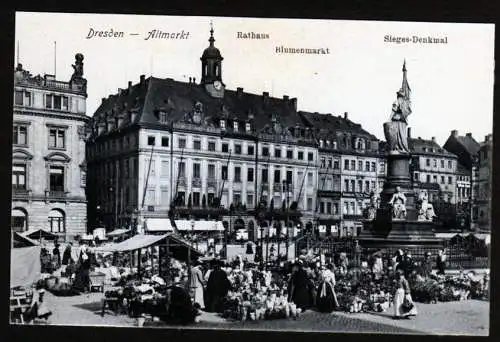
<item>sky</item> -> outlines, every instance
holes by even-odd
[[[349,118],[380,139],[384,139],[382,124],[389,119],[392,106],[402,82],[402,63],[406,60],[408,82],[412,90],[412,115],[408,118],[413,137],[435,138],[442,146],[454,128],[462,135],[470,132],[480,142],[493,130],[494,24],[429,23],[335,20],[164,16],[17,12],[16,17],[16,60],[34,75],[55,73],[58,80],[69,80],[73,71],[74,55],[81,52],[84,56],[84,76],[88,82],[87,115],[92,116],[104,97],[117,93],[118,88],[126,88],[129,80],[136,84],[142,75],[186,81],[191,77],[201,80],[201,54],[208,45],[210,22],[213,22],[215,44],[224,58],[222,65],[222,77],[227,89],[243,88],[247,92],[259,94],[266,91],[276,98],[285,95],[298,98],[298,110],[341,115],[347,111]],[[317,48],[328,49],[329,54],[281,54],[276,52],[276,46],[291,48]],[[185,39],[145,39],[151,30],[184,34]],[[447,38],[447,44],[413,43],[413,36]],[[123,32],[123,38],[88,37],[91,30],[96,31],[108,31]],[[238,32],[268,34],[270,39],[238,39]],[[412,42],[398,44],[385,41],[386,36],[409,37]]]

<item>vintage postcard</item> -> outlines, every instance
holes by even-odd
[[[490,24],[128,15],[17,12],[16,17],[13,105],[10,313],[11,324],[76,325],[126,327],[170,327],[296,331],[460,335],[489,335],[490,261],[494,55],[494,25]]]

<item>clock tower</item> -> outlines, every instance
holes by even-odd
[[[213,36],[214,31],[211,23],[210,37],[209,40],[210,45],[205,49],[201,58],[202,70],[201,85],[203,85],[208,93],[213,97],[222,98],[224,95],[224,90],[225,86],[222,81],[222,71],[221,66],[223,58],[220,52],[214,45],[215,40]]]

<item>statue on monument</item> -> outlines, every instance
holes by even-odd
[[[410,98],[411,90],[408,84],[406,76],[406,65],[404,62],[403,69],[403,81],[401,89],[397,93],[397,99],[393,104],[390,119],[392,121],[384,123],[384,132],[389,148],[389,153],[394,154],[409,153],[407,131],[408,117],[411,113],[411,103]]]
[[[418,204],[419,202],[418,219],[420,221],[432,221],[434,217],[436,217],[433,206],[432,204],[428,202],[428,195],[427,191],[421,191],[419,194],[419,199]]]
[[[399,186],[396,186],[396,191],[388,203],[392,206],[392,218],[396,220],[404,220],[406,217],[406,197],[402,191],[401,190]]]
[[[379,207],[380,199],[378,195],[376,193],[372,192],[371,191],[370,204],[368,208],[368,218],[369,220],[373,220],[376,218],[376,214],[377,210]]]
[[[72,79],[78,78],[82,78],[83,76],[83,61],[84,57],[83,54],[79,53],[78,52],[75,56],[75,64],[73,65],[72,66],[74,70],[72,77]]]

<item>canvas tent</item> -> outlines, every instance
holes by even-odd
[[[30,247],[37,246],[38,242],[34,240],[24,236],[21,234],[17,232],[13,232],[12,240],[13,240],[13,248]]]
[[[11,249],[11,255],[10,288],[21,286],[30,286],[40,278],[41,273],[40,246],[32,246],[34,247],[15,248]]]
[[[44,239],[45,240],[57,240],[58,237],[59,236],[51,232],[41,229],[36,229],[38,230],[28,231],[23,233],[23,236],[31,239],[38,240]]]
[[[180,238],[173,235],[174,234],[156,235],[144,235],[140,234],[132,237],[119,243],[107,246],[106,247],[102,246],[100,251],[119,252],[128,252],[150,247],[162,245],[166,246],[167,245],[174,258],[179,260],[186,261],[188,258],[188,250],[190,250],[191,259],[195,259],[203,256],[203,253],[194,248]]]

